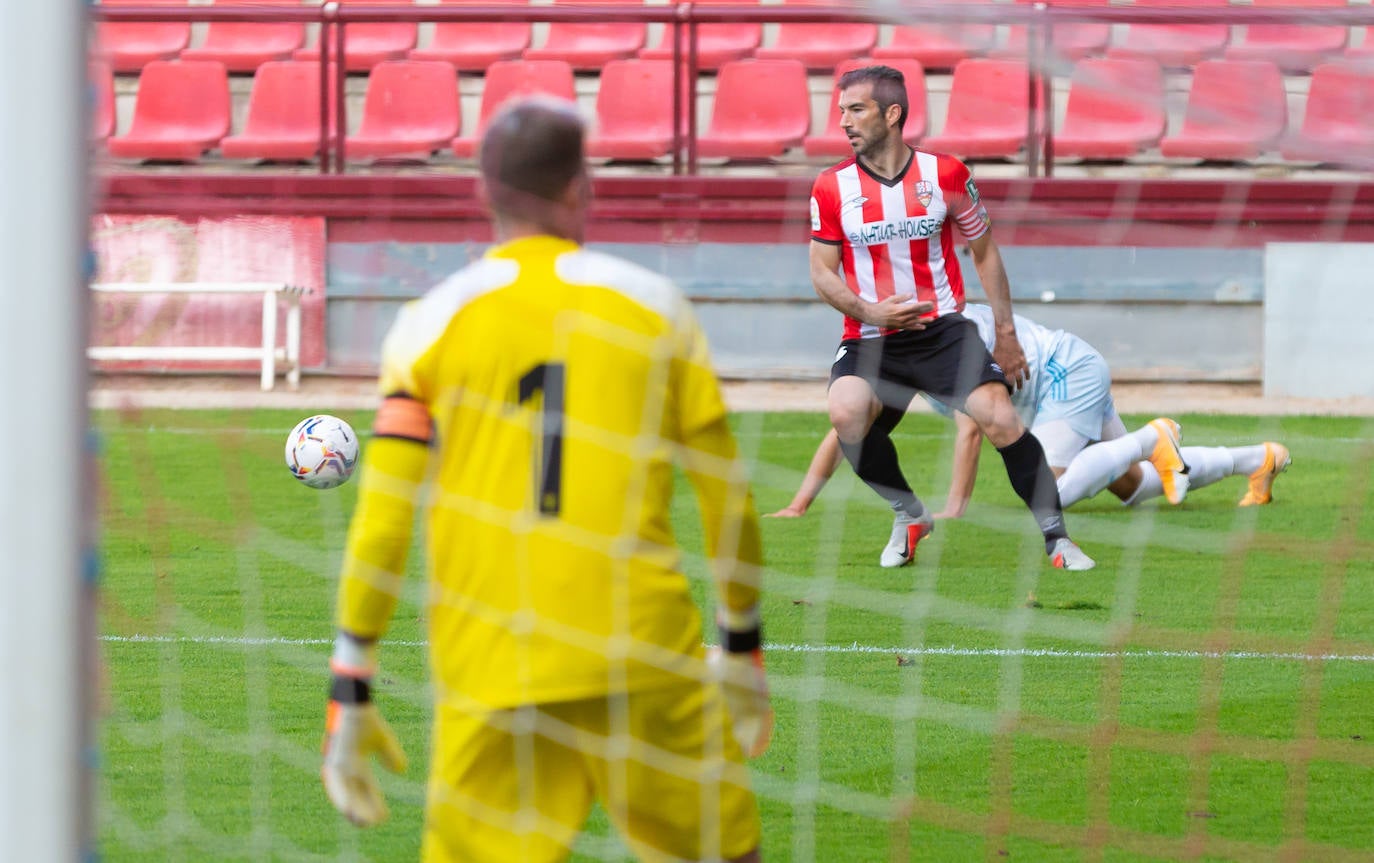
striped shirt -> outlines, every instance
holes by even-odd
[[[956,224],[965,241],[977,239],[988,231],[991,223],[967,166],[953,156],[915,151],[905,167],[894,179],[879,178],[853,157],[823,172],[814,183],[810,204],[812,240],[841,247],[844,279],[852,292],[873,303],[894,296],[912,296],[936,304],[928,319],[959,311],[964,305],[964,289],[952,227]],[[843,337],[847,339],[875,337],[893,332],[845,316]]]

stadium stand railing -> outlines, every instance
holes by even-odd
[[[422,59],[445,62],[439,34],[475,24],[516,34],[510,45],[491,46],[493,54],[454,65],[459,73],[484,72],[459,77],[460,102],[489,114],[484,85],[498,62],[525,62],[550,50],[550,35],[526,41],[537,24],[550,34],[573,26],[600,29],[619,25],[638,34],[634,47],[600,58],[574,57],[574,97],[591,120],[598,116],[591,100],[607,56],[652,56],[671,61],[673,84],[657,97],[672,103],[672,138],[666,155],[646,157],[648,170],[690,176],[719,166],[701,165],[698,122],[739,97],[727,90],[726,64],[763,57],[797,60],[808,66],[810,120],[801,137],[787,136],[784,162],[823,158],[807,154],[804,140],[824,137],[833,66],[799,49],[789,58],[789,43],[776,33],[844,34],[850,24],[881,33],[869,55],[879,59],[906,57],[922,63],[929,78],[930,145],[967,158],[1003,160],[1031,177],[1054,175],[1056,167],[1080,158],[1107,158],[1129,165],[1141,159],[1167,163],[1169,156],[1145,137],[1134,156],[1057,153],[1056,135],[1078,136],[1055,103],[1074,81],[1074,63],[1105,56],[1150,56],[1167,68],[1170,90],[1186,91],[1206,58],[1242,55],[1272,41],[1288,100],[1301,106],[1313,77],[1307,59],[1342,65],[1342,79],[1359,88],[1373,86],[1370,36],[1374,7],[1367,4],[1331,5],[1336,0],[1297,0],[1292,4],[1212,2],[1182,6],[1163,0],[1138,0],[1128,5],[1072,0],[1045,5],[1018,2],[923,5],[919,22],[899,19],[900,11],[797,3],[653,5],[569,2],[540,5],[467,3],[414,4],[406,0],[316,5],[218,3],[207,6],[109,0],[94,7],[97,59],[114,65],[121,118],[127,119],[130,92],[137,114],[139,97],[131,76],[151,62],[207,56],[208,34],[199,45],[176,43],[139,55],[115,51],[105,33],[159,24],[180,31],[199,21],[214,27],[257,25],[317,32],[312,44],[291,53],[319,66],[318,152],[309,156],[321,173],[342,174],[350,169],[350,139],[363,100],[360,74],[387,60]],[[1023,73],[1006,93],[1019,125],[1011,142],[985,146],[957,127],[967,113],[955,65],[969,59],[1016,64]],[[1266,135],[1261,157],[1308,168],[1374,169],[1374,150],[1358,123],[1341,136],[1305,134],[1302,113],[1291,110],[1276,140]],[[480,123],[462,123],[466,136],[421,162],[429,167],[467,173]],[[770,23],[779,25],[771,38],[734,46],[729,53],[703,53],[707,34],[746,33]],[[229,65],[231,97],[237,91],[240,107],[252,107],[243,78],[252,62],[236,60]],[[222,138],[253,137],[243,110],[234,110]],[[1278,46],[1321,36],[1330,50],[1308,53]],[[1245,166],[1254,149],[1220,150],[1212,157]],[[374,51],[366,36],[384,33],[403,36]],[[110,152],[130,158],[200,158],[165,154],[147,157],[117,145]],[[1186,111],[1170,116],[1174,134],[1162,138],[1176,144]],[[219,139],[205,145],[203,162],[216,162]],[[433,33],[427,44],[415,37],[423,21]],[[1103,28],[1116,33],[1115,44],[1099,44]],[[1364,105],[1368,98],[1362,88],[1347,101]],[[989,34],[1006,33],[1000,45]],[[478,61],[510,56],[484,66]],[[236,170],[267,170],[238,164]],[[1122,89],[1122,100],[1138,94]],[[1283,146],[1302,138],[1305,146]],[[1329,150],[1311,143],[1331,141]],[[1245,35],[1232,43],[1231,31]]]

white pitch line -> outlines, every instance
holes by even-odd
[[[239,426],[141,426],[129,424],[114,424],[97,428],[100,433],[111,434],[139,433],[158,433],[176,435],[277,435],[289,432],[288,428],[247,427]],[[1343,437],[1302,438],[1304,442],[1319,444],[1354,444],[1363,445],[1370,442],[1366,437]],[[769,431],[761,433],[761,437],[768,439],[811,438],[817,439],[821,436],[810,431]],[[948,435],[938,432],[898,432],[898,438],[916,440],[931,440],[946,439]]]
[[[845,645],[822,645],[766,643],[765,650],[778,652],[844,654],[900,654],[906,656],[938,656],[984,658],[1045,658],[1090,659],[1120,658],[1141,659],[1244,659],[1307,662],[1311,661],[1374,663],[1374,655],[1354,654],[1326,654],[1314,655],[1290,652],[1155,650],[1071,650],[1047,648],[981,648],[952,646],[910,647],[885,647],[855,643]],[[187,644],[253,647],[264,646],[329,646],[334,640],[317,638],[136,635],[101,635],[100,641],[128,644]],[[429,642],[421,640],[386,640],[386,646],[425,648]]]

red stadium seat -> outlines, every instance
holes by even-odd
[[[368,71],[380,62],[405,58],[416,45],[418,36],[418,25],[415,21],[403,22],[355,23],[345,26],[345,70],[350,71]],[[305,61],[319,61],[319,45],[314,45],[296,50],[292,55],[294,59]],[[414,6],[413,0],[356,0],[356,5],[381,5]],[[334,58],[334,44],[330,44],[331,58]]]
[[[732,60],[744,59],[752,55],[761,43],[763,26],[757,23],[698,24],[697,33],[697,60],[699,69],[718,70],[721,65]],[[641,59],[671,60],[673,53],[671,38],[672,27],[666,25],[657,44],[642,50],[639,54]],[[750,3],[752,0],[699,0],[694,5],[698,6],[715,5],[736,5]],[[682,53],[686,56],[686,30],[684,26]]]
[[[1283,145],[1281,151],[1285,158],[1361,167],[1367,170],[1374,167],[1374,66],[1345,62],[1320,64],[1313,72],[1301,130]]]
[[[1110,41],[1111,25],[1081,22],[1065,22],[1054,27],[1050,49],[1052,57],[1075,62],[1086,57],[1099,55],[1105,52]],[[1007,44],[991,52],[989,56],[1023,58],[1029,56],[1028,33],[1026,27],[1012,26],[1009,31]]]
[[[595,71],[611,60],[633,58],[644,47],[647,29],[643,23],[608,20],[603,23],[585,23],[553,22],[548,25],[547,38],[542,46],[525,50],[524,57],[528,60],[549,60],[566,62],[578,71]],[[561,5],[602,2],[607,0],[557,0]],[[626,5],[637,7],[642,4],[635,2]]]
[[[763,25],[754,23],[728,23],[724,24],[703,24],[698,26],[697,61],[699,69],[716,70],[726,62],[750,57],[760,45]],[[658,43],[639,52],[640,59],[670,60],[673,54],[670,38],[671,29],[665,26],[663,34]],[[687,54],[686,38],[684,29],[682,54],[684,61]]]
[[[403,60],[379,63],[370,74],[358,132],[346,141],[346,154],[359,158],[426,159],[435,152],[447,146],[460,130],[460,113],[457,73],[453,66],[447,62]]]
[[[761,47],[754,53],[758,59],[793,59],[801,61],[810,70],[829,71],[844,60],[870,55],[878,39],[878,25],[866,23],[805,23],[785,22],[778,25],[775,42],[771,46]],[[798,6],[813,5],[812,0],[790,0],[790,4]]]
[[[1132,24],[1127,27],[1126,37],[1122,44],[1109,49],[1108,56],[1123,58],[1132,57],[1153,59],[1169,68],[1191,67],[1205,59],[1219,55],[1225,50],[1230,37],[1229,26],[1223,23],[1213,24]],[[1227,7],[1230,0],[1135,0],[1133,5],[1139,7],[1173,7],[1177,8],[1207,6]]]
[[[214,60],[224,63],[230,72],[254,72],[263,62],[289,59],[295,50],[302,46],[305,36],[305,24],[301,22],[275,22],[259,23],[218,21],[207,24],[204,41],[200,46],[184,50],[180,55],[183,60]],[[299,0],[254,0],[254,5],[299,6]]]
[[[795,59],[755,59],[729,62],[720,69],[714,102],[707,132],[699,138],[697,151],[700,156],[739,159],[764,159],[782,155],[787,149],[801,144],[810,126],[810,97],[805,64]]]
[[[109,63],[115,73],[138,73],[149,61],[174,59],[189,44],[191,32],[190,22],[100,22],[96,29],[96,53],[99,58]],[[181,0],[103,0],[102,6],[161,5],[183,8],[188,4]]]
[[[432,39],[426,47],[413,49],[408,53],[411,60],[446,61],[460,71],[474,72],[484,70],[494,62],[519,59],[530,44],[532,29],[529,22],[474,22],[470,23],[436,22],[434,27]]]
[[[1054,25],[1050,47],[1051,56],[1055,59],[1073,61],[1105,53],[1111,37],[1111,25],[1103,23],[1064,22]],[[1008,39],[1005,45],[991,52],[989,56],[1024,58],[1029,56],[1028,27],[1013,24],[1009,29]],[[1049,6],[1100,7],[1108,5],[1108,0],[1049,0]],[[1041,0],[1016,0],[1021,3],[1033,3]]]
[[[1374,62],[1374,27],[1363,28],[1362,37],[1358,44],[1352,44],[1346,50],[1344,55],[1346,59],[1364,62]]]
[[[672,109],[673,68],[670,60],[612,60],[602,71],[596,100],[597,126],[587,145],[588,156],[596,158],[647,160],[671,154],[673,134]]]
[[[512,97],[539,93],[546,94],[572,102],[576,99],[574,77],[572,67],[564,61],[545,60],[499,61],[489,67],[484,78],[477,127],[472,136],[455,138],[451,143],[456,156],[467,158],[476,154],[480,138],[490,118],[503,103]]]
[[[1248,25],[1242,40],[1228,48],[1225,55],[1228,60],[1269,60],[1290,71],[1306,72],[1339,53],[1345,48],[1348,40],[1348,29],[1342,26],[1260,25]],[[1252,0],[1253,6],[1307,6],[1317,8],[1341,8],[1347,5],[1346,0]]]
[[[300,161],[312,159],[319,154],[320,124],[320,69],[318,63],[286,61],[268,61],[260,66],[254,77],[242,133],[225,138],[220,145],[222,155],[229,158],[245,158],[265,160]]]
[[[986,53],[993,45],[996,33],[994,25],[976,24],[955,24],[951,25],[894,26],[889,44],[874,49],[873,57],[883,59],[912,59],[922,64],[925,69],[951,70],[962,60]]]
[[[109,64],[102,61],[93,60],[88,63],[88,82],[91,93],[91,108],[90,137],[92,141],[102,143],[114,133],[116,121],[113,73]]]
[[[1080,61],[1073,71],[1062,130],[1053,139],[1054,154],[1060,156],[1093,159],[1125,159],[1157,144],[1165,132],[1167,120],[1163,74],[1159,65],[1152,60],[1095,58]]]
[[[919,62],[907,59],[892,59],[884,62],[866,57],[841,63],[835,70],[835,87],[818,128],[820,133],[807,136],[802,143],[806,156],[845,158],[853,153],[846,134],[839,128],[837,107],[839,94],[838,81],[845,72],[865,66],[883,63],[901,71],[905,78],[908,100],[908,113],[903,130],[903,139],[914,145],[924,136],[927,129],[927,95],[924,69]]]
[[[230,122],[230,102],[227,71],[222,63],[207,61],[191,61],[179,62],[153,61],[145,66],[140,76],[131,126],[127,134],[109,139],[109,151],[113,156],[149,160],[193,161],[215,146],[228,134]]]
[[[1026,65],[1021,61],[989,59],[968,59],[959,63],[954,70],[945,125],[941,134],[926,139],[922,149],[955,154],[964,157],[1011,157],[1026,145],[1028,135],[1029,101],[1029,75]]]
[[[1250,160],[1276,145],[1287,124],[1287,97],[1282,75],[1277,65],[1264,61],[1236,61],[1214,60],[1200,63],[1195,70],[1180,133],[1160,141],[1161,152],[1167,157],[1188,157],[1212,160]]]

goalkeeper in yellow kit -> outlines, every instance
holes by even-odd
[[[498,240],[488,254],[402,309],[382,348],[380,388],[384,397],[367,450],[341,578],[322,775],[331,802],[355,824],[375,824],[387,816],[370,760],[404,770],[404,755],[371,699],[376,647],[394,609],[421,486],[428,482],[429,641],[436,711],[422,855],[424,861],[554,861],[566,858],[594,800],[599,800],[633,851],[644,860],[758,860],[759,818],[742,759],[766,748],[772,720],[762,666],[758,597],[760,550],[756,516],[702,332],[685,297],[667,280],[635,265],[579,247],[590,189],[583,156],[584,127],[571,105],[533,98],[510,105],[488,125],[479,159]],[[669,523],[674,461],[681,464],[696,491],[717,587],[721,647],[708,653]]]

